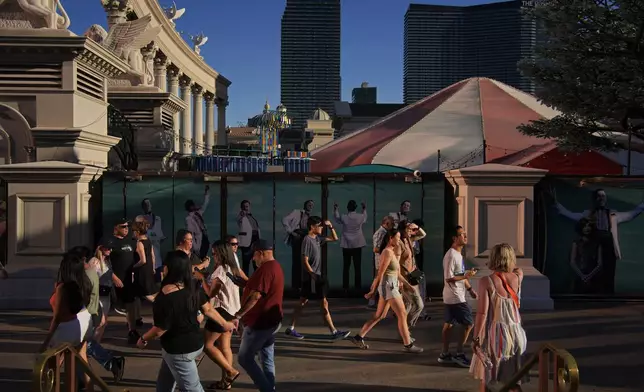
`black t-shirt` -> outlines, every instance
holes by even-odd
[[[188,299],[190,291],[184,288],[165,295],[161,289],[155,300],[153,306],[153,316],[154,326],[166,331],[160,338],[162,348],[169,354],[185,354],[197,351],[203,347],[203,337],[197,319],[197,312],[204,304],[208,302],[208,298],[202,290],[197,290],[197,306],[188,306]]]
[[[114,274],[123,282],[131,281],[131,274],[133,271],[133,266],[135,263],[135,254],[136,242],[130,238],[120,238],[113,236],[108,239],[106,246],[111,249],[110,260]]]

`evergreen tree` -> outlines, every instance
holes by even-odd
[[[546,36],[537,43],[534,57],[520,62],[520,68],[524,74],[534,79],[537,87],[537,97],[545,104],[559,110],[562,114],[549,120],[539,120],[521,126],[520,130],[525,134],[538,137],[555,139],[560,146],[576,150],[595,148],[610,150],[629,147],[625,135],[644,141],[644,0],[534,0],[523,2],[528,16],[535,17]],[[644,152],[644,144],[632,142],[632,150]]]

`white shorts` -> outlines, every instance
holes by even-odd
[[[399,289],[399,282],[397,277],[393,277],[385,275],[379,285],[378,290],[379,295],[385,300],[402,297]]]
[[[61,323],[55,331],[49,344],[50,349],[51,348],[57,347],[65,343],[68,343],[74,346],[77,346],[88,339],[93,331],[92,325],[91,314],[85,308],[77,314],[75,319]]]

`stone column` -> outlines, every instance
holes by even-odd
[[[178,97],[180,96],[179,87],[179,70],[175,65],[170,64],[167,68],[167,77],[169,81],[169,92],[173,94]],[[179,138],[180,126],[180,113],[173,114],[173,130],[174,136],[173,140],[174,147],[173,151],[177,153],[181,152],[180,147]]]
[[[498,243],[509,243],[515,249],[518,265],[524,272],[521,297],[521,308],[528,310],[553,310],[553,302],[550,296],[549,279],[534,268],[533,264],[534,202],[534,185],[546,175],[546,170],[496,164],[486,164],[449,171],[446,177],[453,185],[458,206],[458,224],[462,226],[467,233],[468,241],[463,253],[468,263],[477,267],[479,272],[470,282],[475,289],[480,279],[490,275],[491,271],[486,266],[491,248]],[[474,308],[477,301],[469,301]]]
[[[214,109],[215,95],[209,91],[204,94],[206,110],[206,139],[205,144],[206,148],[205,155],[212,155],[214,145],[215,141],[215,118]]]
[[[167,91],[167,70],[168,62],[167,58],[164,54],[159,52],[154,60],[154,85],[162,91],[165,92]]]
[[[184,155],[188,155],[192,154],[192,127],[191,104],[192,104],[191,89],[192,82],[190,78],[184,75],[182,75],[180,79],[181,97],[187,106],[184,112],[181,113],[181,128],[179,145],[180,143],[180,153]]]
[[[226,108],[228,105],[228,99],[218,99],[216,102],[218,114],[217,118],[218,122],[217,133],[217,146],[226,146],[228,145],[226,125]]]
[[[204,129],[203,128],[203,108],[204,104],[203,99],[203,88],[199,85],[195,84],[192,88],[193,97],[194,103],[194,119],[193,130],[194,152],[197,155],[203,155],[204,151],[203,138]]]

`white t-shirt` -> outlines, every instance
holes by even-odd
[[[208,278],[208,284],[211,286],[215,279],[217,279],[221,281],[223,285],[217,295],[212,298],[212,304],[215,308],[220,307],[222,308],[231,315],[235,315],[239,311],[241,307],[239,289],[227,275],[227,272],[232,272],[228,266],[218,266]]]
[[[445,255],[443,261],[444,280],[451,279],[457,276],[462,276],[465,271],[462,254],[453,248],[450,248]],[[465,280],[461,280],[453,283],[448,283],[444,281],[443,296],[443,302],[446,304],[457,304],[466,302],[465,293],[466,293]]]

